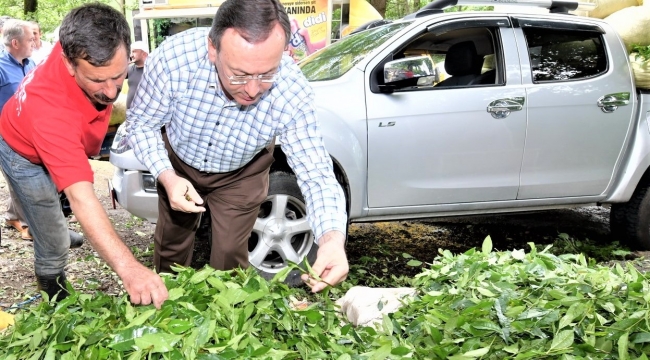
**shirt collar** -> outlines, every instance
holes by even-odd
[[[23,59],[22,63],[18,62],[18,60],[8,51],[6,49],[3,49],[2,56],[4,56],[6,57],[12,62],[16,65],[23,67],[25,67],[29,64],[31,60],[28,58]]]

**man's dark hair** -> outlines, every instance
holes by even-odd
[[[254,44],[263,41],[267,39],[276,23],[279,22],[283,29],[285,34],[285,46],[289,43],[291,33],[290,20],[282,4],[277,0],[228,0],[221,4],[215,16],[208,36],[218,51],[220,48],[220,41],[225,31],[229,28],[235,29],[248,42]]]
[[[98,3],[91,3],[71,10],[64,18],[59,31],[59,39],[65,56],[76,66],[78,59],[82,59],[94,66],[103,66],[110,62],[119,48],[124,45],[126,52],[126,58],[130,53],[131,38],[129,26],[124,16],[118,11],[110,6]]]

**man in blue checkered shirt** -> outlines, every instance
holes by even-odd
[[[210,265],[218,270],[249,266],[248,240],[268,190],[270,167],[273,161],[274,142],[277,138],[306,200],[309,223],[319,247],[316,260],[312,268],[316,276],[303,275],[302,280],[316,292],[345,280],[349,269],[344,247],[347,218],[344,195],[334,176],[332,162],[324,146],[316,117],[313,89],[290,57],[283,55],[290,37],[290,20],[278,0],[227,0],[220,7],[210,29],[192,29],[168,38],[149,56],[139,88],[127,117],[128,140],[138,158],[158,180],[159,215],[155,233],[154,263],[158,271],[169,271],[174,264],[189,266],[192,258],[194,236],[205,204],[210,208],[212,224],[212,245]],[[271,232],[283,232],[279,224]]]

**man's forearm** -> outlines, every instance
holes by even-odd
[[[331,241],[333,241],[337,242],[342,245],[345,245],[346,240],[346,236],[343,232],[336,230],[329,230],[324,233],[318,240],[318,242],[319,246]]]
[[[121,277],[121,272],[131,264],[137,261],[131,252],[118,236],[104,209],[95,194],[92,184],[88,182],[79,182],[65,189],[65,192],[69,200],[72,210],[80,223],[85,234],[93,247],[104,261]]]
[[[172,181],[177,176],[174,170],[172,169],[168,169],[163,171],[162,171],[158,177],[157,180],[165,189],[168,189],[171,180]]]

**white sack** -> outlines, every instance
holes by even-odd
[[[604,19],[607,22],[617,31],[625,44],[629,53],[633,44],[642,45],[650,45],[650,6],[635,6],[620,10]]]
[[[374,326],[382,322],[383,315],[396,312],[403,304],[404,302],[416,295],[416,290],[412,288],[373,288],[358,286],[354,286],[343,297],[336,301],[336,304],[340,306],[340,312],[345,315],[349,322],[356,326]]]
[[[638,0],[592,0],[588,2],[597,4],[597,6],[594,10],[589,12],[588,15],[589,17],[603,19],[612,14],[622,9],[639,5]]]

